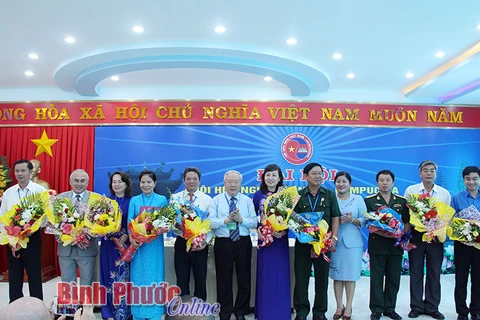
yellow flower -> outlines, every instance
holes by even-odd
[[[104,221],[108,219],[108,214],[102,214],[99,219],[100,221]]]
[[[20,226],[24,226],[25,224],[25,222],[23,221],[21,221],[19,222]]]
[[[393,214],[389,213],[388,212],[387,217],[391,218],[393,216],[391,215]]]
[[[478,237],[479,233],[477,231],[473,231],[473,235],[476,237]]]

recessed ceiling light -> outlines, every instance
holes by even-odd
[[[343,57],[342,54],[338,53],[336,53],[332,55],[333,59],[336,59],[337,60],[342,58]]]
[[[119,77],[117,76],[111,76],[111,80],[114,81],[118,81],[119,79]]]
[[[28,56],[29,58],[34,60],[39,58],[38,54],[34,53],[32,53],[28,54]]]
[[[32,101],[27,101],[29,100],[25,101],[26,103],[30,103]]]
[[[271,81],[272,79],[272,77],[268,76],[267,76],[263,79],[266,81]]]
[[[190,99],[185,99],[185,101],[190,101]]]
[[[221,99],[216,99],[216,101],[221,101]]]
[[[353,73],[348,73],[347,76],[347,78],[351,79],[355,78],[355,74]]]
[[[31,77],[29,76],[33,76],[35,74],[31,71],[25,71],[25,75]]]
[[[144,32],[144,28],[142,26],[136,25],[138,26],[135,26],[131,29],[136,33],[140,33]]]
[[[216,26],[215,28],[215,32],[220,33],[224,33],[226,30],[227,29],[223,26]]]
[[[302,100],[297,100],[298,102],[302,102]]]
[[[70,36],[68,36],[64,38],[64,41],[68,43],[72,44],[76,42],[76,39]]]
[[[441,58],[445,56],[445,53],[441,51],[439,51],[435,53],[435,57],[437,58]]]
[[[74,102],[74,100],[69,100],[69,102]]]
[[[295,45],[297,42],[298,41],[294,38],[290,38],[285,42],[290,45]]]
[[[409,72],[408,71],[405,75],[406,78],[411,78],[415,75],[413,73]]]

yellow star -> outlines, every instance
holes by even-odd
[[[290,147],[289,150],[290,152],[294,152],[295,148],[294,150],[294,147]]]
[[[40,139],[31,139],[31,140],[37,147],[35,157],[43,153],[44,152],[53,157],[51,146],[52,146],[59,140],[57,139],[49,139],[47,135],[45,130],[44,130]]]

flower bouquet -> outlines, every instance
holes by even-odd
[[[87,229],[87,231],[92,237],[107,236],[108,234],[118,232],[121,226],[121,220],[122,216],[117,202],[110,199],[105,196],[101,196],[97,194],[91,194],[89,200],[88,206],[84,216],[84,225]]]
[[[29,237],[41,227],[43,226],[45,215],[48,210],[48,203],[50,195],[50,191],[45,191],[38,193],[30,194],[22,198],[19,203],[13,206],[14,207],[0,217],[0,221],[4,226],[4,231],[0,233],[0,245],[10,244],[13,256],[17,257],[15,252],[22,248],[26,248],[29,241]]]
[[[187,240],[186,247],[186,251],[199,251],[205,248],[207,244],[207,234],[211,231],[210,220],[208,220],[208,212],[202,210],[197,206],[192,206],[188,200],[183,205],[177,200],[172,200],[171,202],[177,215],[176,220],[182,231],[181,236]]]
[[[69,198],[54,198],[51,202],[52,209],[47,212],[48,223],[45,229],[45,233],[56,235],[58,241],[62,242],[63,246],[73,245],[77,246],[81,249],[85,249],[89,247],[90,243],[90,238],[84,225],[84,214],[86,209],[86,205],[82,203],[78,203],[74,206]]]
[[[449,223],[455,212],[455,210],[450,206],[431,197],[427,194],[420,195],[415,194],[410,197],[407,204],[410,210],[410,224],[419,232],[423,232],[422,240],[429,243],[438,239],[439,242],[445,242],[446,238],[446,231]]]
[[[299,242],[304,243],[312,244],[311,255],[312,258],[318,258],[321,254],[327,262],[331,262],[329,258],[326,254],[333,241],[332,236],[332,232],[328,231],[329,227],[328,223],[322,219],[323,214],[319,215],[313,215],[313,218],[307,218],[296,213],[294,211],[287,222],[288,226],[296,236]],[[316,214],[313,212],[307,215],[307,217],[311,214]]]
[[[159,235],[166,233],[174,227],[176,216],[176,212],[172,205],[164,207],[140,207],[141,212],[137,217],[129,222],[128,227],[130,234],[140,246],[144,244],[152,241],[158,238]],[[118,239],[114,238],[112,240],[115,242],[117,249],[121,252],[122,256],[116,263],[117,266],[126,262],[130,262],[134,256],[138,248],[135,248],[132,243],[127,249],[124,245],[119,244]]]
[[[399,214],[394,210],[385,205],[379,208],[374,212],[366,212],[365,217],[367,221],[366,225],[371,233],[378,231],[382,231],[395,238],[400,238],[404,233],[404,224]]]
[[[7,165],[7,162],[6,157],[0,157],[0,197],[2,197],[4,192],[6,189],[9,183],[13,181],[10,178],[10,169]]]
[[[279,232],[288,229],[288,220],[300,197],[298,194],[297,188],[294,186],[288,188],[284,188],[271,195],[268,196],[263,204],[262,225],[259,229],[260,237],[262,243],[258,246],[260,247],[268,246],[274,241],[273,235],[272,237],[273,232]]]
[[[450,224],[447,228],[447,233],[451,240],[459,241],[466,245],[470,246],[474,246],[476,249],[480,249],[480,212],[472,205],[459,212],[452,220]]]

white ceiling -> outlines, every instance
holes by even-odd
[[[408,85],[476,44],[480,39],[480,2],[473,0],[452,1],[448,0],[363,1],[347,0],[330,1],[308,0],[223,1],[165,0],[125,1],[112,0],[54,1],[16,1],[0,0],[0,101],[44,100],[141,99],[244,99],[363,101],[417,103],[439,103],[442,96],[479,78],[480,63],[476,55],[462,67],[452,69],[430,83],[406,97],[401,91]],[[480,104],[480,94],[474,90],[447,103]],[[119,82],[113,82],[107,75],[115,70],[122,70]],[[131,30],[134,25],[142,25],[146,31],[138,35]],[[226,33],[218,34],[213,30],[218,24],[227,27]],[[269,83],[263,79],[270,72],[279,76]],[[77,39],[73,45],[63,42],[67,34]],[[137,65],[126,66],[134,59],[142,59],[142,69]],[[298,40],[296,45],[287,45],[285,41],[292,36]],[[35,51],[41,58],[32,61],[27,55]],[[440,49],[446,55],[440,59],[433,57]],[[336,61],[331,57],[337,51],[344,56]],[[308,94],[293,94],[304,91],[295,89],[309,87]],[[24,76],[26,69],[35,72],[33,77]],[[356,73],[354,80],[346,77],[348,72]],[[404,76],[408,71],[415,75],[410,80]],[[96,87],[96,94],[83,94]],[[199,59],[193,64],[185,63],[191,59]]]

